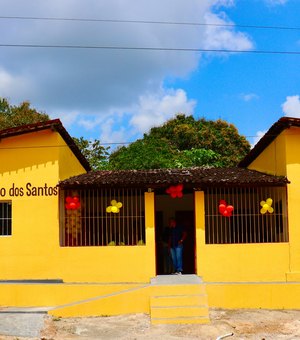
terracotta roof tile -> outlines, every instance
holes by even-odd
[[[99,171],[91,172],[70,178],[60,182],[59,186],[62,188],[85,188],[108,187],[144,187],[159,188],[180,183],[192,188],[197,187],[226,186],[275,186],[284,185],[289,182],[285,177],[281,177],[269,175],[252,170],[237,167],[231,168],[222,168],[196,167],[198,168],[178,169],[135,170],[103,171]]]

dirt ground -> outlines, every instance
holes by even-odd
[[[300,339],[300,310],[210,310],[211,323],[206,325],[151,325],[149,316],[144,314],[124,315],[109,317],[69,318],[54,318],[49,316],[45,316],[45,326],[39,338],[27,338],[8,336],[0,336],[0,340],[37,340],[83,340],[106,339],[125,339],[129,340],[140,339],[145,339],[152,340],[156,339],[165,340],[188,339],[197,339],[214,340],[221,336],[234,333],[225,339],[253,339],[257,340],[286,339]]]

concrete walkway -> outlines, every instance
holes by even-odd
[[[0,309],[0,336],[5,335],[25,337],[39,337],[41,331],[44,326],[44,319],[47,313],[50,308],[46,307],[32,308],[23,308],[7,307]]]

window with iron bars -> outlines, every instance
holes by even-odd
[[[223,244],[254,243],[288,242],[289,238],[288,234],[287,211],[286,187],[261,187],[257,188],[210,188],[205,191],[205,236],[206,244]],[[233,207],[232,216],[224,216],[220,211],[219,204],[225,202]],[[268,197],[271,209],[267,210],[261,210]]]
[[[0,236],[8,236],[12,235],[12,202],[10,201],[0,201]]]
[[[61,202],[60,213],[61,233],[60,237],[61,241],[61,246],[123,246],[144,245],[146,241],[145,238],[144,193],[141,189],[104,189],[84,190],[69,190],[61,191]]]

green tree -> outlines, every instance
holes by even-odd
[[[96,140],[87,140],[82,137],[79,138],[73,137],[74,141],[88,161],[91,166],[92,169],[95,170],[106,169],[108,166],[107,155],[108,157],[108,151],[109,147],[105,147],[101,145],[100,140],[94,139]]]
[[[25,125],[49,120],[51,118],[45,113],[41,113],[36,110],[30,107],[30,103],[26,101],[17,106],[9,104],[8,100],[0,97],[0,129],[3,129]]]
[[[127,147],[123,146],[112,153],[109,158],[109,168],[114,169],[124,169],[122,170],[137,169],[135,170],[145,169],[168,168],[173,167],[175,161],[178,157],[178,150],[172,146],[172,144],[167,140],[163,138],[157,139],[150,137],[145,136],[143,139],[140,139],[131,144]]]
[[[109,160],[109,165],[115,169],[133,169],[168,168],[200,166],[213,166],[217,167],[226,166],[234,166],[250,151],[250,145],[244,136],[239,135],[238,131],[235,126],[222,120],[213,121],[202,118],[197,120],[192,116],[187,116],[183,114],[179,114],[175,118],[168,121],[161,126],[153,128],[141,139],[131,144],[127,147],[122,147],[111,154]]]

